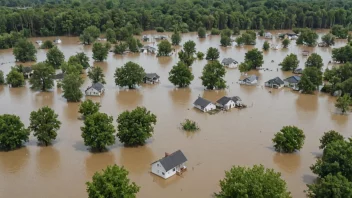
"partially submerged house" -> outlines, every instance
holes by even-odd
[[[301,68],[297,68],[292,72],[295,74],[302,74],[303,73],[303,69]]]
[[[148,42],[150,39],[147,35],[143,35],[142,38],[142,39],[144,42]]]
[[[235,60],[231,58],[224,58],[221,63],[223,66],[230,68],[237,68],[238,66],[238,62]]]
[[[285,87],[289,87],[293,89],[294,90],[298,91],[299,90],[298,85],[298,84],[301,79],[301,77],[299,76],[293,76],[289,77],[285,79],[284,80],[284,85]]]
[[[28,79],[32,76],[33,72],[32,68],[30,67],[26,67],[28,66],[24,67],[23,68],[22,72],[25,79]]]
[[[221,108],[226,110],[237,107],[241,107],[242,106],[242,102],[240,98],[237,96],[231,97],[223,96],[223,97],[219,99],[216,103],[217,106]]]
[[[258,77],[256,75],[252,75],[244,79],[239,81],[239,84],[244,85],[256,85],[258,81]]]
[[[274,78],[266,82],[265,81],[265,85],[266,87],[277,88],[275,89],[281,88],[283,87],[285,83],[284,82],[281,78],[277,77],[275,78]]]
[[[158,53],[157,52],[157,48],[152,46],[144,46],[140,49],[142,53],[149,53],[147,52],[154,54]]]
[[[308,56],[309,55],[309,51],[304,50],[303,52],[302,50],[302,55],[304,56]]]
[[[100,96],[104,93],[105,89],[103,84],[99,82],[97,83],[95,83],[93,84],[85,90],[85,94],[88,96]]]
[[[193,103],[194,107],[204,112],[208,112],[209,111],[214,110],[216,109],[216,105],[212,103],[212,102],[205,99],[201,97],[198,97],[196,101]]]
[[[328,47],[327,43],[325,42],[320,42],[319,44],[318,42],[318,47]]]
[[[166,179],[176,174],[182,174],[186,169],[185,162],[187,162],[187,159],[180,149],[177,151],[171,154],[165,153],[165,156],[161,159],[156,161],[151,164],[151,172],[165,179]]]
[[[280,48],[279,45],[273,45],[275,44],[271,45],[271,48],[275,50],[278,50]]]
[[[144,83],[155,84],[155,83],[159,83],[160,81],[160,76],[155,73],[146,73],[145,77],[143,79]]]
[[[273,36],[270,32],[266,32],[264,35],[264,38],[267,39],[272,39],[273,37]]]
[[[61,44],[62,43],[61,39],[58,38],[53,41],[55,44]]]
[[[166,40],[167,38],[167,36],[163,35],[155,35],[154,38],[156,40]]]

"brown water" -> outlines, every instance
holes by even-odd
[[[141,187],[138,197],[148,198],[211,197],[212,193],[219,191],[218,181],[224,177],[224,172],[234,165],[247,166],[258,164],[280,171],[294,197],[305,197],[303,192],[307,184],[315,179],[309,168],[321,152],[318,148],[319,139],[324,132],[332,129],[340,132],[348,138],[352,132],[351,116],[338,115],[334,105],[335,99],[325,94],[305,95],[287,89],[275,90],[270,94],[269,89],[261,87],[265,81],[277,76],[284,78],[293,75],[289,72],[277,71],[278,64],[288,53],[297,53],[302,67],[307,58],[300,55],[303,49],[318,53],[323,57],[325,68],[331,57],[331,48],[312,48],[297,46],[292,43],[288,49],[272,50],[264,53],[264,67],[274,71],[251,71],[259,76],[260,86],[241,86],[236,83],[241,76],[237,69],[227,69],[226,79],[229,88],[222,91],[204,91],[199,78],[206,60],[196,61],[192,67],[195,78],[190,87],[185,89],[176,89],[168,80],[168,72],[179,59],[175,56],[158,58],[152,55],[142,54],[117,55],[109,54],[107,61],[100,63],[90,63],[102,68],[106,76],[106,92],[104,96],[91,99],[101,102],[101,111],[111,115],[116,119],[118,114],[125,110],[131,110],[138,106],[144,106],[157,115],[158,121],[155,127],[155,133],[145,146],[136,148],[125,148],[117,141],[106,153],[94,154],[88,151],[82,140],[80,128],[82,121],[78,120],[78,103],[67,103],[60,90],[55,89],[51,92],[42,93],[30,90],[28,85],[22,88],[9,88],[5,86],[0,86],[0,114],[8,113],[19,115],[27,127],[30,112],[46,105],[56,110],[63,124],[53,145],[49,147],[40,147],[32,135],[26,147],[10,152],[0,152],[0,198],[26,198],[58,198],[65,197],[74,198],[87,197],[85,182],[90,180],[93,174],[111,164],[123,165],[130,171],[129,177]],[[115,86],[113,76],[115,69],[132,60],[144,67],[147,72],[157,72],[161,77],[161,83],[157,85],[147,85],[135,90],[123,90]],[[150,163],[162,157],[165,152],[172,152],[180,148],[188,159],[188,171],[181,177],[175,176],[167,180],[160,179],[150,173]],[[285,125],[295,125],[303,129],[306,135],[305,145],[301,151],[293,154],[279,154],[274,152],[271,140],[274,134]],[[225,95],[239,95],[249,108],[241,110],[236,109],[214,115],[206,114],[192,108],[192,104],[199,95],[214,101]],[[211,36],[205,39],[198,39],[195,33],[183,34],[182,43],[190,39],[196,42],[198,50],[205,52],[210,47],[218,47],[221,53],[220,58],[232,57],[238,61],[243,61],[245,52],[254,46],[238,48],[234,47],[224,48],[219,46],[219,36]],[[91,46],[80,46],[77,38],[60,37],[63,42],[59,46],[66,58],[82,51],[92,57]],[[0,50],[0,68],[6,74],[15,63],[11,50]],[[200,125],[201,131],[194,133],[187,133],[179,130],[179,123],[186,118],[193,119]],[[46,50],[38,50],[38,61],[44,61]],[[256,47],[261,48],[265,39],[258,39]],[[86,78],[82,91],[91,83]],[[344,41],[337,41],[336,47],[344,46]],[[39,39],[44,40],[48,38],[32,38],[33,42]],[[271,43],[280,43],[280,40],[273,39]]]

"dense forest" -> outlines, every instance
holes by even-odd
[[[117,30],[124,27],[134,34],[138,34],[143,30],[155,29],[160,26],[167,31],[172,31],[176,29],[182,32],[195,31],[200,27],[204,27],[208,30],[213,28],[222,29],[228,28],[249,29],[291,29],[295,27],[324,28],[329,28],[336,24],[339,24],[352,29],[352,0],[346,0],[270,0],[0,0],[0,34],[24,30],[28,36],[79,35],[85,28],[92,25],[97,27],[102,31],[111,28]]]

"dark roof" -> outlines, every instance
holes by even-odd
[[[234,102],[241,101],[241,98],[238,96],[232,96],[234,97],[230,97]]]
[[[60,74],[56,74],[54,77],[54,79],[58,80],[59,79],[63,79],[65,75],[64,73],[58,73]]]
[[[179,165],[187,161],[187,159],[184,154],[183,154],[181,150],[179,150],[175,152],[159,160],[159,161],[162,165],[164,168],[166,172],[170,170],[178,165]]]
[[[233,63],[237,64],[238,62],[231,58],[224,58],[221,63],[225,65],[231,65],[229,64]]]
[[[218,100],[217,101],[218,104],[225,105],[231,100],[231,98],[226,96],[224,96]]]
[[[285,79],[284,81],[291,83],[298,83],[300,80],[301,79],[300,76],[292,76],[290,77]]]
[[[258,79],[259,78],[255,75],[252,75],[248,77],[244,79],[243,78],[243,82],[253,82],[253,81]]]
[[[278,77],[277,77],[275,78],[274,78],[268,81],[267,82],[271,84],[281,85],[284,84],[284,80],[283,82],[282,79]]]
[[[102,83],[98,82],[98,83],[91,84],[93,85],[87,89],[92,88],[93,88],[98,91],[101,92],[102,89],[104,89],[104,85]]]
[[[160,76],[155,73],[146,73],[145,78],[153,79],[154,78],[160,78]]]
[[[202,107],[203,108],[204,108],[211,103],[213,103],[201,97],[198,97],[196,101],[192,104],[197,105],[198,105]]]

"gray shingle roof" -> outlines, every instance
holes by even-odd
[[[248,77],[244,79],[243,78],[243,82],[252,82],[258,79],[259,78],[255,75],[252,75]]]
[[[232,96],[234,97],[230,97],[234,102],[241,101],[241,98],[238,96]]]
[[[155,73],[146,73],[145,78],[153,79],[154,78],[160,78],[160,76]]]
[[[102,83],[98,82],[98,83],[91,84],[93,85],[87,89],[92,88],[93,88],[100,92],[102,91],[103,88],[104,90],[104,85]]]
[[[237,64],[238,62],[231,58],[224,58],[221,63],[225,65],[231,65],[229,64],[233,63]]]
[[[181,150],[179,150],[159,160],[160,164],[161,163],[164,168],[166,172],[179,165],[187,161],[187,159],[184,154],[183,154]]]
[[[211,103],[213,103],[201,97],[196,98],[198,99],[192,104],[197,105],[203,108],[210,104]]]
[[[282,85],[284,84],[284,80],[283,82],[282,79],[278,77],[277,77],[275,78],[274,78],[268,81],[267,82],[271,84]]]
[[[285,79],[284,81],[291,83],[298,83],[300,80],[301,79],[300,76],[292,76],[290,77]]]
[[[217,101],[218,104],[225,105],[231,100],[231,98],[226,96],[224,96],[218,100]]]

